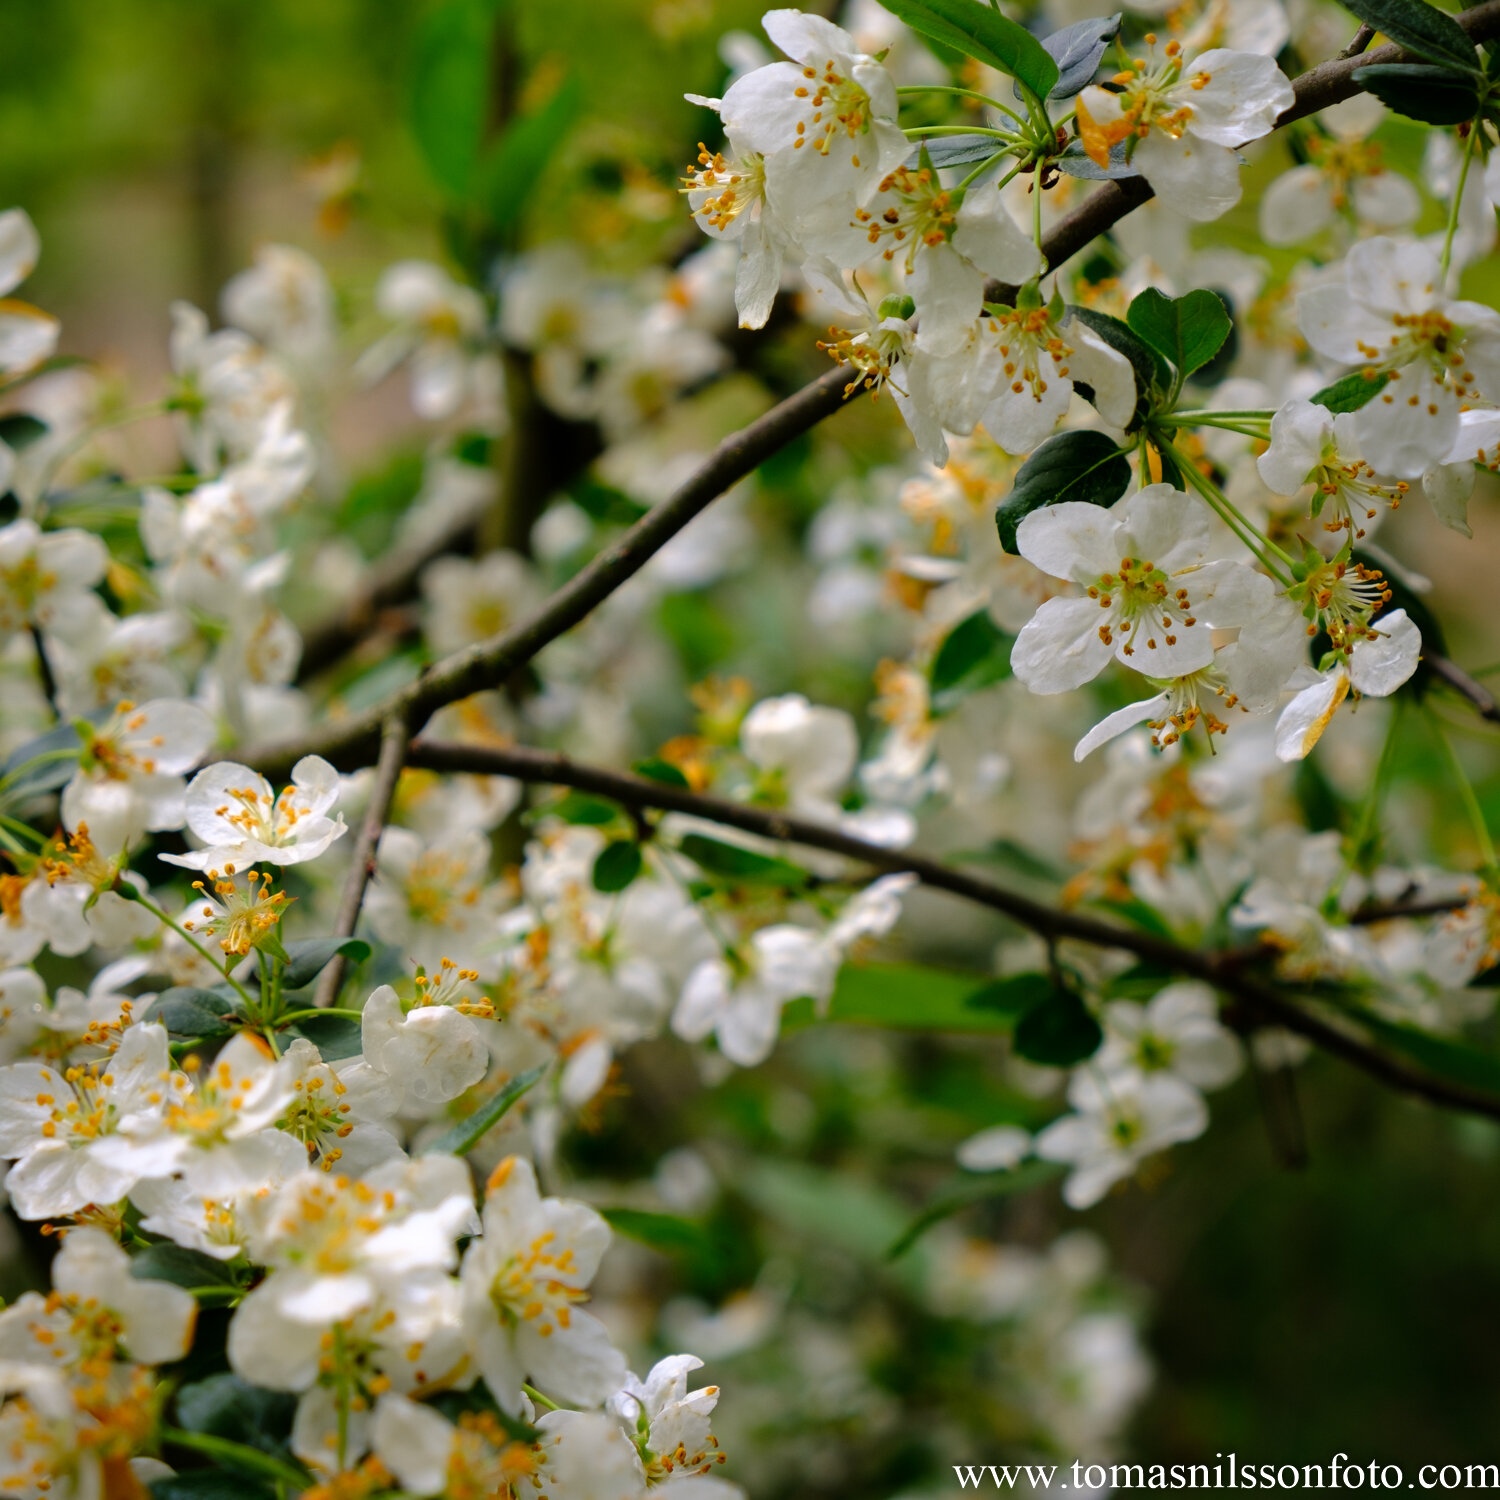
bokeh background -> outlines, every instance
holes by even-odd
[[[1126,1447],[1144,1460],[1318,1462],[1335,1452],[1407,1464],[1500,1460],[1495,1348],[1500,1304],[1500,1128],[1400,1101],[1336,1063],[1316,1059],[1268,1101],[1248,1076],[1218,1100],[1211,1133],[1174,1154],[1170,1173],[1081,1217],[1107,1241],[1120,1275],[1140,1291],[1157,1381],[1135,1417]],[[46,251],[26,295],[62,317],[65,351],[88,357],[147,394],[165,377],[169,302],[182,296],[212,310],[219,286],[267,240],[306,247],[329,268],[355,348],[375,332],[370,294],[381,267],[402,256],[446,257],[445,200],[411,133],[412,64],[425,42],[420,0],[0,0],[0,206],[23,204],[40,227]],[[725,75],[721,33],[754,26],[758,7],[740,0],[519,0],[503,66],[519,92],[563,68],[579,78],[582,116],[532,194],[525,238],[576,237],[602,269],[630,273],[697,246],[674,189],[704,123],[682,92],[715,92]],[[900,1168],[893,1188],[910,1208],[942,1173],[943,1144],[997,1118],[984,1048],[976,1043],[896,1042],[871,1057],[869,1036],[827,1029],[791,1040],[761,1081],[735,1085],[710,1127],[791,1164],[861,1176],[876,1155]],[[798,688],[863,708],[869,667],[799,659],[796,637],[730,583],[722,593],[675,604],[686,675],[746,669],[763,693]],[[1495,584],[1500,512],[1483,492],[1473,506],[1475,542],[1464,545],[1420,516],[1398,517],[1400,550],[1432,576],[1452,656],[1479,669],[1500,658]],[[759,499],[796,533],[829,492],[905,439],[858,415],[840,420],[764,478]],[[396,383],[341,399],[333,433],[352,485],[415,461],[426,440]],[[1473,851],[1429,743],[1415,733],[1397,749],[1393,821],[1435,814],[1460,865]],[[967,1228],[1039,1246],[1072,1221],[1051,1187],[971,1211]],[[918,902],[915,946],[950,964],[985,954],[999,925]],[[660,1154],[649,1113],[631,1113],[627,1097],[582,1155],[604,1174]],[[753,372],[772,392],[817,370],[801,331],[766,335]],[[900,1444],[885,1444],[874,1473],[811,1477],[810,1491],[887,1494],[901,1478]],[[1493,822],[1500,819],[1494,736],[1465,723],[1461,740]],[[724,1244],[685,1278],[703,1296],[729,1293],[745,1273]],[[896,1341],[887,1387],[894,1400],[921,1406],[922,1359]],[[1399,125],[1386,128],[1391,153],[1416,168],[1421,143]],[[1206,229],[1231,244],[1253,235],[1253,210]],[[832,1279],[823,1290],[832,1316],[857,1318]],[[23,1256],[6,1268],[7,1292],[34,1276]],[[1484,296],[1494,271],[1479,265],[1465,290]],[[1348,811],[1331,797],[1325,815],[1336,824]],[[816,1242],[832,1231],[812,1221],[801,1226]],[[650,1092],[650,1072],[625,1083]]]

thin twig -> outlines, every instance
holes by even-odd
[[[1021,894],[951,869],[930,857],[868,843],[829,826],[774,810],[728,801],[635,776],[575,762],[557,754],[524,747],[481,747],[418,739],[409,747],[408,764],[429,770],[497,775],[573,788],[613,800],[630,810],[644,808],[683,813],[775,840],[826,850],[890,873],[910,872],[924,884],[999,912],[1053,943],[1064,938],[1123,951],[1210,984],[1236,1000],[1261,1024],[1273,1024],[1298,1033],[1392,1087],[1441,1105],[1500,1119],[1500,1097],[1432,1075],[1374,1047],[1345,1018],[1317,1013],[1286,996],[1278,985],[1246,971],[1244,948],[1223,953],[1190,949],[1150,933],[1043,904]]]
[[[1468,700],[1482,718],[1495,722],[1500,722],[1500,701],[1483,685],[1447,658],[1434,654],[1424,654],[1423,661],[1435,676]]]
[[[378,844],[408,752],[409,732],[405,718],[393,712],[383,727],[378,761],[369,801],[357,835],[335,925],[335,936],[353,937],[368,884],[373,874]],[[344,956],[338,953],[323,971],[315,995],[315,1005],[323,1009],[333,1004],[341,988],[345,967]]]
[[[1337,55],[1338,59],[1346,59],[1361,55],[1365,52],[1376,33],[1374,28],[1362,22],[1347,47]]]

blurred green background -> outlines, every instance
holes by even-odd
[[[1211,1134],[1176,1154],[1170,1176],[1083,1216],[1107,1237],[1120,1269],[1151,1291],[1149,1338],[1159,1378],[1134,1427],[1134,1457],[1195,1462],[1234,1450],[1244,1462],[1323,1462],[1334,1452],[1407,1464],[1500,1460],[1495,1346],[1500,1320],[1500,1129],[1398,1101],[1333,1062],[1313,1060],[1297,1078],[1310,1164],[1300,1171],[1278,1166],[1252,1080],[1217,1098]],[[429,11],[415,0],[0,0],[0,206],[24,205],[42,230],[45,258],[25,294],[64,318],[64,349],[129,369],[145,386],[164,370],[168,302],[182,295],[212,308],[219,287],[267,239],[299,244],[324,260],[358,328],[378,269],[398,256],[444,254],[443,192],[430,178],[409,126],[412,69]],[[716,90],[725,74],[715,49],[725,28],[754,26],[757,7],[742,0],[522,0],[516,36],[517,76],[576,69],[586,113],[533,198],[532,238],[573,231],[606,263],[625,270],[693,244],[672,187],[704,123],[681,93]],[[1492,503],[1476,501],[1476,543],[1462,544],[1427,523],[1402,530],[1402,542],[1442,583],[1439,602],[1456,659],[1480,666],[1499,653],[1490,568],[1500,537]],[[983,1227],[1039,1242],[1070,1221],[1052,1190],[989,1212]],[[1441,820],[1453,800],[1435,774],[1429,745],[1402,746],[1401,794],[1433,803]],[[369,406],[338,433],[356,468],[389,444],[391,427]],[[858,1145],[858,1120],[826,1136],[822,1157],[831,1166]],[[1491,774],[1482,787],[1489,811],[1500,821],[1500,785]],[[1492,739],[1486,735],[1475,770],[1493,771]],[[1453,808],[1454,845],[1462,862],[1467,840]]]

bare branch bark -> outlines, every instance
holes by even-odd
[[[350,937],[354,935],[368,884],[373,875],[376,851],[408,752],[409,736],[406,720],[398,714],[392,714],[383,726],[378,762],[369,801],[357,835],[335,925],[335,937]],[[339,953],[323,970],[315,996],[314,1004],[325,1009],[333,1004],[341,988],[345,967],[344,957]]]
[[[1235,1000],[1258,1022],[1292,1030],[1390,1086],[1440,1105],[1500,1119],[1500,1097],[1438,1077],[1377,1049],[1357,1031],[1357,1022],[1317,1013],[1286,995],[1278,984],[1245,971],[1247,950],[1197,951],[1145,932],[1044,904],[911,851],[884,848],[825,825],[774,810],[703,795],[636,776],[578,763],[557,754],[524,747],[490,748],[416,739],[410,747],[408,764],[430,770],[511,776],[519,780],[565,786],[611,799],[631,810],[651,809],[684,813],[771,839],[840,854],[879,871],[912,873],[923,883],[996,911],[1051,941],[1069,939],[1129,953],[1210,984]]]

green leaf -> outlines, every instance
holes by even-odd
[[[77,729],[70,722],[62,724],[26,742],[10,753],[0,768],[0,805],[10,804],[57,789],[69,781],[77,768],[82,746]],[[99,708],[79,717],[93,724],[100,724],[113,713],[113,708]]]
[[[557,817],[571,824],[594,826],[603,826],[615,821],[620,811],[615,803],[577,792],[570,792],[555,803],[545,809],[546,814]]]
[[[0,441],[13,450],[19,451],[43,436],[49,429],[48,424],[36,417],[25,413],[10,413],[0,417]]]
[[[172,987],[158,994],[144,1013],[141,1020],[163,1024],[169,1032],[179,1036],[204,1039],[227,1036],[245,1022],[243,1007],[237,996],[225,989],[210,990],[191,987]]]
[[[902,963],[845,964],[839,972],[826,1017],[828,1021],[868,1025],[901,1030],[963,1032],[991,1032],[1007,1029],[1013,1018],[987,1007],[983,999],[993,987],[977,975],[931,966]],[[801,1018],[792,1014],[788,1027]]]
[[[880,1188],[845,1173],[835,1173],[787,1161],[763,1160],[749,1163],[739,1177],[739,1187],[758,1210],[790,1232],[822,1249],[830,1247],[875,1268],[886,1264],[888,1249],[905,1228],[908,1214],[900,1202]],[[904,1274],[919,1274],[920,1262],[902,1270]]]
[[[578,79],[570,74],[539,108],[512,121],[479,166],[476,198],[496,232],[513,240],[522,214],[534,190],[544,179],[547,163],[580,113],[584,93]]]
[[[589,475],[584,475],[568,491],[569,497],[596,522],[629,525],[640,519],[649,508],[623,491],[605,484]]]
[[[957,1179],[935,1197],[931,1204],[907,1226],[886,1252],[887,1260],[896,1260],[912,1248],[929,1229],[973,1204],[1032,1190],[1053,1181],[1067,1170],[1063,1164],[1037,1161],[1024,1163],[1011,1170],[989,1174],[978,1180],[967,1174]]]
[[[1094,1055],[1104,1040],[1102,1029],[1077,992],[1069,988],[1053,986],[1050,996],[1031,1006],[1015,1024],[1014,1048],[1021,1057],[1039,1064],[1060,1067],[1073,1066]]]
[[[694,833],[685,835],[677,847],[706,873],[732,884],[752,884],[799,888],[806,885],[809,877],[806,870],[790,861]]]
[[[987,608],[981,608],[953,628],[937,651],[930,670],[933,710],[939,714],[948,712],[972,692],[1011,676],[1010,653],[1014,638],[995,626]]]
[[[1126,456],[1105,433],[1083,428],[1056,434],[1039,447],[1018,470],[1012,490],[995,515],[1001,543],[1007,553],[1017,554],[1016,533],[1020,522],[1035,510],[1067,501],[1090,503],[1106,507],[1114,504],[1131,484],[1132,472]]]
[[[456,197],[467,199],[473,190],[480,151],[490,112],[492,66],[492,42],[499,5],[493,0],[443,0],[428,12],[416,32],[411,79],[410,124],[418,145],[436,182]]]
[[[189,1290],[207,1287],[237,1287],[238,1283],[224,1262],[201,1252],[169,1242],[151,1244],[133,1256],[130,1263],[130,1275],[136,1279],[165,1281]]]
[[[1404,1023],[1393,1022],[1369,1013],[1359,1013],[1358,1020],[1378,1039],[1438,1077],[1500,1097],[1500,1058],[1449,1038],[1437,1036]]]
[[[987,160],[1005,148],[1003,143],[992,136],[964,134],[938,137],[917,142],[917,147],[906,160],[906,166],[916,170],[925,151],[933,167],[940,168],[976,164]]]
[[[370,957],[371,949],[369,942],[356,938],[331,936],[302,939],[285,945],[289,961],[283,970],[282,985],[284,990],[297,990],[310,985],[335,957],[341,955],[356,965],[365,962]]]
[[[1356,371],[1343,377],[1315,393],[1310,399],[1335,414],[1359,410],[1381,391],[1390,378],[1388,373],[1382,373],[1372,378],[1361,371]]]
[[[331,1015],[307,1016],[282,1031],[281,1035],[291,1038],[301,1037],[313,1043],[324,1062],[334,1062],[358,1055],[362,1049],[362,1022],[354,1016]]]
[[[290,1432],[298,1399],[292,1394],[260,1388],[231,1373],[220,1373],[183,1386],[176,1395],[176,1415],[179,1425],[188,1431],[211,1435],[290,1458],[282,1440]]]
[[[425,1154],[445,1153],[462,1156],[472,1149],[485,1134],[498,1123],[518,1100],[541,1079],[547,1070],[547,1065],[543,1064],[515,1076],[472,1114],[426,1146]]]
[[[154,1500],[277,1500],[280,1492],[274,1484],[265,1479],[211,1470],[200,1469],[172,1475],[149,1481],[149,1491]]]
[[[1431,64],[1373,64],[1355,71],[1353,80],[1393,111],[1410,119],[1436,125],[1456,125],[1474,119],[1480,107],[1479,87],[1473,78],[1455,73],[1445,67]]]
[[[1231,332],[1232,322],[1221,297],[1211,290],[1196,289],[1179,298],[1169,298],[1153,287],[1148,287],[1133,299],[1127,311],[1127,324],[1151,348],[1170,362],[1183,380],[1210,361],[1223,345]]]
[[[1059,80],[1059,66],[1042,44],[1027,30],[981,0],[879,0],[882,5],[912,29],[1015,78],[1033,92],[1039,101],[1047,99]]]
[[[617,840],[607,845],[595,859],[592,872],[592,882],[595,889],[605,893],[621,892],[634,881],[641,870],[643,861],[640,846],[632,840]]]
[[[1474,45],[1453,18],[1420,0],[1342,0],[1347,10],[1407,50],[1438,64],[1445,64],[1462,72],[1476,74],[1480,71]]]
[[[659,758],[651,758],[634,763],[632,769],[637,775],[664,785],[684,790],[691,790],[691,785],[686,776],[678,766]]]
[[[1052,100],[1064,100],[1072,97],[1092,82],[1109,44],[1119,31],[1123,15],[1118,11],[1109,17],[1082,20],[1050,34],[1042,39],[1041,45],[1053,58],[1059,68],[1059,77],[1050,94]]]
[[[625,1207],[600,1209],[601,1214],[616,1232],[666,1254],[700,1255],[712,1249],[711,1239],[700,1225],[677,1216]]]
[[[1000,1022],[1014,1024],[1038,1006],[1050,1000],[1057,990],[1049,975],[1038,972],[1025,972],[993,981],[969,997],[966,1003],[970,1007],[991,1013]]]
[[[1118,180],[1140,176],[1140,171],[1128,161],[1125,142],[1118,142],[1111,146],[1107,166],[1100,167],[1089,155],[1082,142],[1076,138],[1069,142],[1060,156],[1053,158],[1056,166],[1065,174],[1086,180]]]

